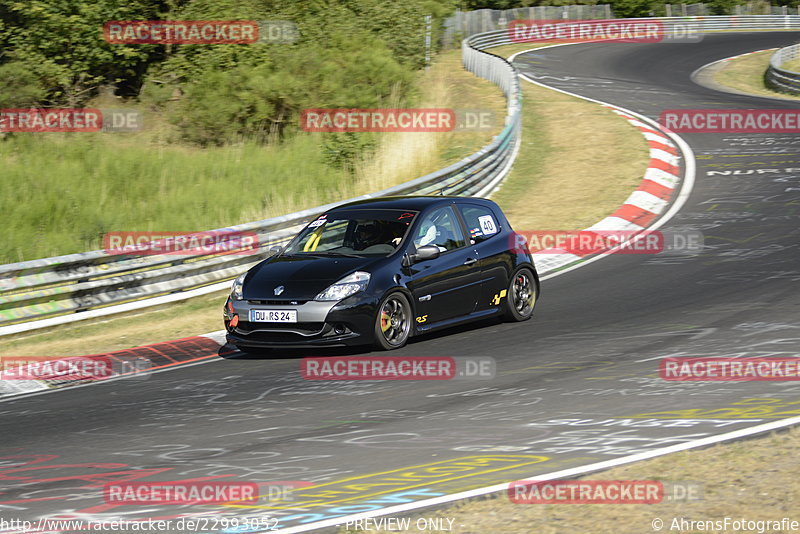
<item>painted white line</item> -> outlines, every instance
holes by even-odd
[[[544,479],[554,479],[572,477],[669,454],[753,435],[794,425],[800,423],[800,417],[794,417],[709,437],[629,456],[549,473],[533,475],[529,478]],[[349,521],[391,514],[403,514],[417,509],[451,503],[455,501],[489,494],[507,490],[509,483],[502,483],[491,486],[439,497],[313,523],[274,531],[261,531],[288,534],[305,532],[322,528],[339,526]],[[691,192],[695,181],[696,165],[693,152],[687,143],[681,138],[670,131],[669,136],[679,147],[685,159],[685,173],[680,192],[668,212],[647,229],[654,230],[669,221],[683,207]],[[647,123],[656,124],[650,119],[629,110],[542,84],[522,75],[521,77],[532,83],[553,90],[612,108],[618,109]],[[615,249],[594,257],[562,271],[545,276],[542,280],[555,277],[593,262],[612,253]],[[150,374],[214,362],[219,360],[208,360],[150,372]],[[60,391],[55,389],[0,400],[4,402],[30,396]],[[662,175],[654,175],[658,179],[650,178],[646,173],[645,178],[661,183],[667,178]],[[216,340],[225,331],[218,331],[204,335]],[[603,220],[612,219],[628,222],[614,217],[609,217]],[[95,383],[88,383],[70,388],[81,387]],[[513,61],[513,57],[526,51],[512,55],[509,61]],[[602,221],[590,228],[598,228]],[[643,132],[647,139],[648,132]],[[568,254],[558,256],[573,256]]]
[[[552,480],[578,476],[652,458],[741,438],[790,426],[800,424],[800,416],[798,416],[704,438],[623,457],[553,472],[533,475],[527,478],[538,480]],[[346,522],[386,515],[407,513],[419,508],[424,508],[446,504],[456,501],[508,490],[509,483],[501,483],[495,485],[443,496],[337,518],[300,526],[277,530],[276,533],[289,534],[299,533],[322,528],[342,525]]]
[[[226,330],[220,330],[209,333],[199,335],[199,337],[206,337],[211,339],[216,342],[221,346],[225,345],[227,343],[226,336]]]
[[[685,203],[693,187],[695,175],[695,161],[693,151],[683,139],[673,133],[667,133],[679,147],[684,156],[686,173],[682,185],[681,191],[669,211],[647,229],[655,230],[674,216]],[[537,82],[522,74],[523,79],[542,87],[598,104],[613,110],[617,110],[630,116],[635,117],[647,124],[652,124],[657,131],[661,129],[650,119],[637,113],[618,106],[572,93]],[[638,230],[642,227],[621,219],[608,217],[589,228],[597,230],[613,229],[617,230],[621,229]],[[611,254],[625,243],[611,249],[607,253],[599,254],[560,271],[540,277],[542,281],[556,277],[596,261]],[[569,264],[580,258],[571,254],[549,255],[546,260],[540,260],[540,263],[551,265],[553,269]],[[211,289],[220,290],[227,288],[230,282],[225,282],[178,294],[159,297],[166,300],[187,298],[198,292],[209,293]],[[670,187],[671,180],[678,179],[658,169],[648,169],[644,177]],[[46,394],[63,390],[59,388],[2,398],[0,402],[5,402],[31,396]],[[215,359],[167,368],[152,373],[176,370],[184,367],[220,361]],[[615,219],[626,223],[624,228],[608,226],[615,222],[606,219]],[[145,301],[139,301],[124,305],[134,309],[145,306],[139,304]],[[553,48],[579,43],[565,43],[542,48]],[[507,61],[512,62],[517,55],[531,51],[531,50],[515,53]],[[67,389],[94,385],[94,383],[78,384]],[[520,149],[521,133],[519,134],[515,151]],[[218,337],[219,331],[205,335]],[[654,135],[644,131],[645,137]],[[13,328],[20,325],[13,325],[5,328]],[[634,237],[631,241],[636,241],[639,237]],[[89,310],[86,314],[93,313]],[[110,379],[105,382],[118,379]]]
[[[656,450],[579,467],[534,476],[538,479],[553,479],[579,475],[694,448],[755,434],[800,423],[800,417],[793,418],[701,439]],[[385,515],[406,513],[417,509],[440,505],[506,490],[508,482],[491,486],[444,496],[323,521],[276,531],[285,534],[293,534],[328,527],[338,526],[350,521]],[[647,229],[654,230],[662,226],[672,218],[685,204],[695,183],[696,165],[693,151],[683,139],[671,132],[664,132],[679,148],[685,160],[685,172],[680,191],[670,209]],[[537,85],[621,111],[642,121],[648,128],[663,131],[654,121],[640,114],[611,104],[572,93],[537,82],[524,75],[520,76],[526,80]],[[545,281],[589,264],[613,253],[619,246],[607,252],[593,257],[573,266],[540,278]],[[513,55],[508,59],[511,63],[517,55],[531,51],[527,50]],[[566,43],[543,48],[566,46],[576,43]],[[637,236],[630,241],[637,241]],[[646,138],[648,132],[643,132]],[[602,221],[592,227],[600,225]]]
[[[638,207],[657,214],[663,212],[668,205],[668,201],[662,199],[650,193],[643,191],[634,191],[624,203]]]
[[[664,131],[656,122],[641,114],[603,101],[587,97],[538,82],[523,74],[520,76],[530,83],[568,95],[605,106],[618,109],[638,119],[650,128],[662,132],[678,146],[683,157],[685,170],[681,188],[670,209],[660,218],[647,228],[649,230],[656,230],[674,217],[687,201],[694,186],[696,171],[696,163],[693,150],[681,137],[672,132]],[[599,260],[614,253],[616,248],[605,253],[596,255],[573,266],[545,276],[541,277],[541,281],[551,279]],[[542,50],[539,48],[515,53],[507,60],[512,63],[516,56],[534,50]],[[562,46],[568,46],[576,43],[565,43],[543,48],[550,48]],[[646,173],[644,178],[651,179]],[[647,138],[647,132],[643,132]]]
[[[680,162],[680,158],[663,150],[654,148],[650,148],[650,157],[654,159],[660,160],[677,167]]]
[[[721,63],[727,62],[738,58],[762,52],[778,50],[780,48],[768,48],[724,58],[711,62],[700,67],[691,73],[690,78],[694,83],[712,90],[726,93],[764,99],[781,101],[785,102],[790,101],[797,102],[797,98],[783,97],[776,95],[766,95],[750,93],[743,90],[739,90],[725,86],[718,83],[704,83],[698,79],[700,75],[703,71]]]
[[[539,266],[540,265],[544,267],[543,272],[547,272],[549,270],[553,270],[577,261],[581,259],[581,257],[573,254],[545,254],[535,253],[534,255],[535,265]]]
[[[592,231],[592,230],[601,231],[616,231],[620,230],[632,232],[638,232],[644,230],[645,227],[619,217],[613,216],[609,216],[589,227],[587,230]]]
[[[604,107],[610,110],[614,113],[627,119],[633,120],[632,116],[613,107],[604,105],[603,107]]]
[[[14,334],[54,326],[62,325],[99,317],[108,317],[117,314],[154,306],[186,300],[191,298],[229,289],[232,281],[225,281],[195,289],[127,303],[66,315],[0,327],[0,336]],[[115,309],[113,314],[107,313],[110,308]]]
[[[664,144],[671,144],[670,140],[667,137],[650,132],[641,132],[645,139],[649,141],[653,141],[658,142]]]
[[[196,362],[184,363],[170,367],[149,371],[145,371],[131,375],[123,376],[96,381],[92,381],[81,384],[72,385],[56,388],[49,388],[46,390],[22,394],[15,394],[0,396],[0,403],[12,401],[42,395],[77,389],[89,386],[100,385],[121,380],[145,380],[149,375],[181,369],[204,364],[213,363],[223,360],[223,358],[216,358]]]
[[[645,123],[635,119],[629,119],[631,124],[637,127],[641,128],[645,128],[649,130],[651,130],[655,129],[652,125],[648,124]]]
[[[645,174],[644,179],[652,181],[670,189],[674,189],[680,181],[679,177],[661,169],[649,168]]]
[[[700,67],[691,73],[690,78],[694,80],[695,75],[707,68],[718,64],[756,53],[777,50],[780,48],[767,48],[769,49],[764,49],[737,55],[727,57],[711,62]]]
[[[665,357],[662,355],[658,356],[633,361],[635,362],[633,363],[641,363],[663,359]]]
[[[574,255],[570,253],[566,250],[561,248],[557,248],[553,247],[554,248],[548,248],[540,250],[531,255],[536,255],[538,254],[547,256],[548,255],[565,255],[574,256],[575,258],[579,258],[579,256]]]

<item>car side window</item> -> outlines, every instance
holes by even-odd
[[[490,238],[499,233],[500,229],[499,222],[496,216],[490,209],[483,206],[465,204],[459,206],[462,215],[469,230],[471,239],[476,243]]]
[[[438,209],[424,217],[414,236],[414,243],[417,248],[427,245],[434,245],[438,247],[441,252],[452,250],[462,247],[466,244],[462,230],[451,207],[448,206]]]

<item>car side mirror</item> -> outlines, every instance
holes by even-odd
[[[268,250],[269,255],[275,255],[279,254],[283,251],[283,247],[276,245],[272,246]]]
[[[403,265],[408,266],[419,262],[438,258],[440,255],[440,251],[438,247],[434,245],[425,245],[417,248],[415,253],[408,253],[404,259]]]

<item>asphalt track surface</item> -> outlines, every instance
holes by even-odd
[[[641,452],[800,414],[800,387],[790,382],[665,382],[657,376],[658,361],[664,356],[795,356],[800,346],[800,258],[798,231],[800,216],[800,136],[785,134],[684,134],[697,156],[697,183],[685,207],[662,229],[702,230],[706,247],[702,253],[669,256],[613,255],[545,282],[534,320],[520,324],[488,322],[420,338],[392,356],[494,357],[498,374],[491,380],[344,382],[303,381],[298,372],[300,356],[358,354],[353,351],[298,351],[273,357],[232,357],[130,380],[73,389],[0,403],[0,519],[36,519],[56,516],[89,519],[174,517],[188,513],[278,519],[281,528],[528,477]],[[669,108],[789,108],[796,104],[716,92],[690,82],[690,74],[701,65],[736,54],[790,44],[798,39],[797,33],[711,35],[697,44],[581,44],[522,54],[515,61],[521,70],[538,81],[622,106],[652,117]],[[220,476],[246,482],[303,481],[318,485],[295,492],[293,502],[263,502],[248,506],[105,505],[99,487],[134,476],[138,482],[184,480]],[[222,531],[217,524],[193,532]]]

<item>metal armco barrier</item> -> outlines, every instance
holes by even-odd
[[[203,256],[176,255],[138,256],[109,254],[104,251],[87,252],[0,266],[0,336],[128,310],[120,304],[142,301],[137,307],[160,304],[166,300],[153,298],[167,295],[181,301],[189,290],[194,295],[221,290],[232,279],[269,255],[271,246],[284,244],[310,220],[342,202],[392,195],[425,195],[434,194],[483,196],[491,192],[509,171],[518,148],[521,100],[517,72],[506,60],[475,49],[467,39],[463,45],[463,63],[468,70],[500,86],[508,100],[508,112],[503,130],[486,147],[457,163],[423,177],[374,193],[274,218],[212,231],[217,232],[252,232],[257,234],[259,247],[256,254],[229,253]]]
[[[770,31],[800,31],[800,15],[726,15],[724,16],[684,16],[618,19],[606,19],[625,23],[636,22],[658,21],[662,23],[666,29],[683,27],[689,25],[702,34],[724,31],[731,32]],[[487,31],[468,38],[472,40],[476,37],[494,35],[492,46],[511,43],[511,39],[503,39],[500,34],[507,33],[507,27],[514,19],[489,20]],[[565,18],[562,22],[576,22]],[[479,39],[476,46],[481,47]],[[527,17],[518,17],[523,20]]]
[[[800,45],[793,45],[777,50],[772,56],[766,72],[765,80],[769,86],[778,91],[794,94],[800,94],[800,73],[784,68],[784,64],[788,61],[800,58]]]
[[[194,295],[222,290],[227,282],[265,257],[271,246],[283,244],[312,218],[342,202],[338,202],[287,215],[232,227],[226,230],[257,233],[261,249],[257,255],[178,256],[172,255],[137,257],[112,255],[97,251],[0,266],[0,335],[8,334],[126,310],[117,305],[134,302],[141,307],[182,299],[181,293],[189,291]],[[508,112],[504,129],[488,146],[450,167],[388,189],[348,200],[355,200],[390,195],[419,194],[487,195],[500,183],[509,169],[519,147],[521,98],[516,71],[509,63],[482,50],[490,47],[512,43],[510,36],[505,27],[466,38],[462,43],[462,59],[466,68],[477,75],[493,82],[502,88],[507,97]],[[725,31],[800,31],[800,15],[724,16],[629,19],[624,21],[661,21],[666,29],[688,27],[701,34]]]

